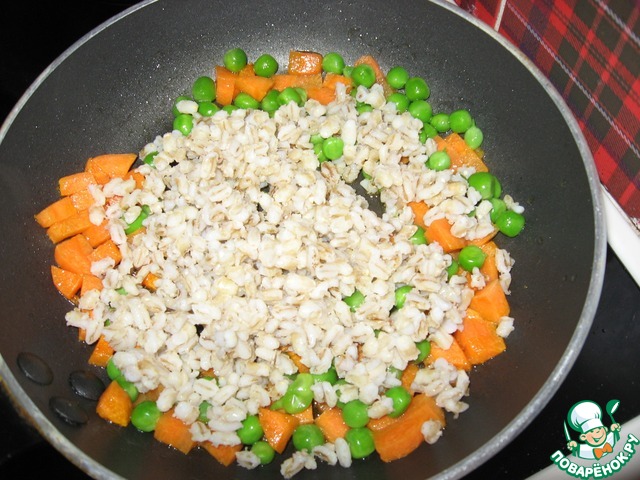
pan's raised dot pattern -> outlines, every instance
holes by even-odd
[[[85,398],[85,399],[97,401],[105,389],[104,383],[98,376],[91,372],[79,370],[72,372],[69,376],[69,383],[74,392],[81,397]]]
[[[22,352],[17,357],[17,364],[23,374],[30,380],[40,385],[48,385],[52,383],[53,379],[53,372],[47,363],[40,357],[32,353]]]
[[[88,415],[77,402],[60,397],[52,397],[49,401],[49,406],[53,412],[57,415],[64,421],[71,425],[76,426],[82,425],[88,422]]]

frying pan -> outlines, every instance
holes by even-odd
[[[167,478],[280,478],[278,461],[254,471],[220,466],[205,452],[197,450],[186,456],[155,441],[151,435],[110,425],[97,417],[90,387],[77,379],[106,379],[104,372],[86,365],[91,347],[77,341],[77,334],[65,326],[64,315],[71,307],[52,287],[49,271],[54,249],[32,216],[57,197],[56,179],[82,168],[87,158],[104,152],[135,151],[157,134],[170,130],[170,107],[175,97],[188,91],[194,78],[209,73],[228,47],[243,47],[251,58],[268,51],[284,66],[290,48],[342,52],[349,62],[364,54],[374,54],[385,71],[398,64],[429,81],[434,111],[468,108],[485,134],[486,159],[508,192],[526,207],[527,227],[519,237],[497,239],[516,259],[510,300],[516,329],[508,338],[508,351],[471,372],[470,409],[455,420],[449,416],[444,436],[433,446],[424,445],[407,458],[386,465],[374,456],[347,469],[324,466],[298,474],[301,479],[461,478],[502,449],[535,417],[560,385],[580,351],[594,316],[603,280],[606,240],[596,170],[584,139],[561,97],[525,57],[483,24],[446,2],[363,0],[324,2],[302,0],[287,2],[184,0],[180,2],[159,0],[135,6],[85,36],[50,66],[19,101],[0,131],[0,185],[5,203],[0,211],[1,290],[0,372],[3,384],[17,407],[55,448],[94,478],[162,479]]]

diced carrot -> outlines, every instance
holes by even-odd
[[[376,83],[381,84],[386,98],[395,91],[388,83],[385,75],[376,59],[370,55],[365,55],[356,60],[353,66],[357,66],[361,64],[366,64],[372,67],[374,71],[376,78]]]
[[[234,98],[235,84],[238,76],[223,66],[219,65],[215,67],[216,79],[216,101],[223,106],[232,104]]]
[[[109,225],[108,220],[104,220],[100,225],[91,224],[91,226],[81,232],[89,242],[93,248],[97,247],[105,242],[111,238],[108,226]]]
[[[89,256],[94,250],[83,235],[78,234],[57,244],[54,250],[54,258],[58,266],[63,269],[80,275],[87,274],[91,274],[91,263]]]
[[[59,188],[61,196],[68,196],[85,189],[90,185],[97,183],[95,178],[91,172],[84,171],[65,176],[59,179]]]
[[[154,433],[154,438],[159,441],[175,448],[184,454],[188,454],[195,445],[195,443],[190,432],[190,427],[185,423],[173,415],[173,409],[163,413],[158,420]]]
[[[481,246],[489,242],[496,236],[499,231],[498,229],[494,228],[494,230],[490,233],[478,239],[470,240],[467,241],[467,244],[471,244],[479,246]]]
[[[152,273],[148,273],[145,277],[142,282],[142,285],[146,288],[151,291],[155,291],[156,289],[156,283],[159,278],[158,276]]]
[[[319,427],[327,441],[333,443],[338,438],[344,438],[344,437],[349,429],[348,425],[344,421],[341,409],[336,407],[329,408],[322,412],[315,420],[315,424]]]
[[[347,88],[346,89],[348,93],[351,89],[353,84],[351,78],[347,77],[343,75],[332,73],[329,72],[325,75],[322,86],[328,88],[335,90],[336,84],[340,83],[344,84]]]
[[[409,202],[408,205],[411,208],[414,215],[414,224],[415,224],[426,230],[426,226],[423,219],[429,208],[425,202],[422,201],[418,202]]]
[[[391,417],[387,415],[381,417],[376,419],[370,419],[367,426],[370,430],[375,431],[381,430],[387,427],[396,421],[396,419]]]
[[[276,452],[282,453],[286,447],[295,429],[299,424],[299,420],[295,417],[284,412],[263,407],[259,409],[259,420],[264,432],[264,436],[267,441]]]
[[[487,321],[497,323],[501,317],[509,315],[510,311],[510,306],[500,283],[498,279],[493,279],[486,284],[483,288],[475,292],[471,300],[469,307],[477,312]]]
[[[106,172],[102,170],[101,166],[90,158],[87,162],[85,166],[85,172],[88,172],[92,174],[96,181],[100,185],[104,185],[109,182],[111,178]]]
[[[471,364],[466,356],[466,355],[454,337],[451,346],[446,350],[441,348],[434,343],[431,344],[431,349],[429,355],[425,361],[426,365],[430,365],[439,358],[443,358],[458,369],[469,371],[471,367]]]
[[[88,209],[94,205],[95,201],[93,195],[87,189],[76,192],[69,197],[71,200],[75,209],[79,212]]]
[[[419,370],[419,366],[414,363],[409,363],[405,369],[402,373],[401,380],[402,385],[405,389],[411,393],[415,393],[411,387],[411,386]]]
[[[103,289],[102,279],[90,274],[83,274],[82,277],[82,284],[81,288],[80,295],[83,296],[88,292],[92,290],[97,290],[99,291]]]
[[[288,62],[288,73],[295,75],[303,75],[322,74],[322,65],[323,57],[320,53],[309,51],[290,50]]]
[[[35,215],[35,219],[40,226],[44,228],[47,228],[58,222],[65,220],[77,214],[77,212],[72,201],[69,197],[64,197],[52,203]]]
[[[254,66],[252,63],[248,63],[238,72],[238,76],[241,77],[254,76],[256,75],[255,73]]]
[[[102,367],[106,367],[109,360],[114,354],[114,350],[113,348],[102,335],[101,335],[96,343],[90,356],[88,362],[91,365]]]
[[[277,74],[273,76],[274,83],[272,88],[276,90],[281,91],[288,87],[300,87],[306,89],[309,87],[322,87],[322,75],[318,74],[312,75],[303,75],[281,74]]]
[[[92,253],[89,256],[89,260],[93,263],[101,260],[107,258],[111,258],[115,261],[115,265],[119,264],[122,259],[122,256],[119,248],[113,240],[109,239],[94,249]]]
[[[79,328],[78,331],[78,340],[81,341],[85,341],[86,339],[86,330],[81,328]]]
[[[437,135],[434,139],[440,151],[445,149],[451,160],[451,167],[455,170],[460,167],[464,166],[471,167],[475,167],[475,171],[481,171],[485,172],[489,170],[481,157],[472,149],[467,145],[463,137],[454,132],[443,138]]]
[[[88,160],[85,167],[85,171],[91,172],[93,167],[97,166],[100,172],[106,174],[109,179],[118,178],[123,178],[129,171],[138,156],[133,153],[116,153],[114,154],[105,154],[90,158]]]
[[[240,76],[236,79],[235,86],[238,92],[243,92],[249,95],[256,100],[261,101],[271,89],[274,83],[274,79],[255,75],[253,76]]]
[[[480,271],[485,277],[488,282],[499,278],[499,274],[496,261],[496,256],[497,246],[494,241],[490,241],[486,243],[479,246],[486,255],[485,259]]]
[[[130,396],[116,381],[112,381],[103,392],[98,401],[96,411],[99,416],[104,419],[115,424],[125,427],[129,424],[133,406]]]
[[[467,245],[466,239],[454,236],[451,232],[451,225],[446,218],[439,218],[441,219],[433,220],[425,229],[425,237],[429,243],[436,242],[441,245],[445,253],[449,253],[460,249]]]
[[[336,100],[336,93],[334,88],[323,87],[308,87],[305,89],[307,93],[308,98],[314,100],[318,101],[321,105],[327,105]]]
[[[123,177],[126,181],[127,180],[131,178],[134,179],[136,185],[136,189],[142,189],[144,185],[144,182],[145,178],[143,174],[136,170],[131,170]]]
[[[204,449],[220,463],[225,466],[229,466],[235,462],[236,458],[236,453],[242,450],[243,446],[242,444],[234,445],[231,446],[227,445],[215,445],[209,441],[206,441],[200,444]]]
[[[47,234],[51,241],[56,244],[68,238],[83,232],[85,230],[93,225],[90,220],[88,210],[83,210],[70,217],[52,224],[47,230]]]
[[[296,366],[298,370],[299,373],[309,373],[310,371],[309,367],[302,363],[300,355],[299,355],[292,351],[288,350],[285,351],[290,358]]]
[[[299,424],[307,424],[314,423],[314,418],[313,409],[312,405],[309,405],[306,409],[301,412],[293,414],[291,414],[299,420]]]
[[[375,447],[382,461],[388,462],[402,458],[408,455],[424,442],[424,437],[421,431],[422,424],[429,420],[435,420],[445,427],[445,418],[443,410],[438,406],[433,398],[425,394],[416,394],[405,412],[392,423],[386,427],[373,432]]]
[[[80,289],[82,285],[82,275],[63,269],[54,265],[52,265],[50,270],[53,282],[58,291],[67,299],[72,299]]]
[[[463,329],[455,332],[454,336],[472,365],[481,364],[503,352],[507,349],[503,337],[499,336],[496,331],[496,324],[486,320],[477,312],[471,309],[467,309],[467,314],[463,322]]]

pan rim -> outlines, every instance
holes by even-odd
[[[548,402],[563,382],[577,358],[587,337],[597,309],[604,280],[607,240],[605,216],[600,182],[591,152],[575,118],[557,90],[528,57],[488,25],[446,0],[428,0],[433,3],[461,17],[488,35],[518,60],[545,90],[558,109],[567,125],[580,153],[589,184],[594,216],[594,253],[591,270],[591,276],[584,305],[574,333],[560,360],[540,389],[518,415],[487,444],[434,477],[443,480],[457,479],[479,467],[513,440],[536,416]],[[25,411],[40,433],[71,462],[97,479],[122,478],[92,458],[77,447],[54,427],[25,392],[0,354],[0,374],[2,386],[10,392],[10,397]],[[146,0],[127,9],[93,29],[78,40],[67,49],[38,76],[13,108],[0,128],[0,143],[3,141],[15,118],[33,94],[55,69],[92,38],[123,18],[158,0]]]

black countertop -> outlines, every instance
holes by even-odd
[[[590,399],[604,406],[612,397],[621,401],[615,420],[624,423],[640,414],[640,384],[636,373],[640,363],[640,289],[613,251],[608,248],[605,277],[600,303],[588,338],[581,353],[566,380],[548,404],[519,436],[498,454],[464,479],[471,480],[491,478],[517,480],[526,478],[550,464],[550,455],[565,444],[562,427],[568,409],[577,401]],[[45,2],[36,10],[15,4],[3,7],[4,12],[0,24],[1,66],[0,75],[0,117],[4,119],[35,78],[62,52],[87,32],[135,2],[99,0],[63,2]],[[7,397],[0,394],[0,468],[0,478],[32,478],[53,472],[68,480],[89,478],[65,459],[16,413]]]

